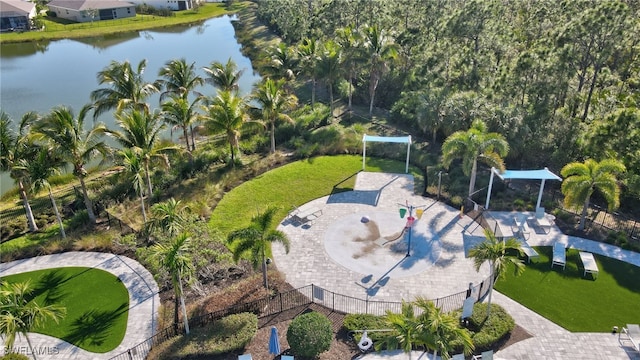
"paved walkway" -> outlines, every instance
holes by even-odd
[[[110,272],[119,278],[127,288],[129,292],[129,313],[126,334],[121,344],[115,349],[109,352],[101,354],[87,352],[59,339],[44,335],[32,333],[29,337],[33,347],[39,351],[38,359],[70,360],[75,359],[92,359],[101,360],[108,359],[125,351],[152,336],[156,328],[156,324],[160,302],[158,286],[152,276],[141,264],[127,257],[107,253],[89,252],[68,252],[57,254],[37,257],[0,264],[0,276],[58,267],[87,267],[100,269]],[[27,349],[27,344],[24,338],[18,337],[14,346]],[[4,350],[4,342],[0,338],[0,345]]]
[[[291,250],[287,255],[281,246],[274,246],[273,254],[276,265],[294,287],[314,284],[331,291],[361,299],[393,301],[411,300],[418,296],[436,298],[466,290],[470,281],[476,284],[488,276],[488,267],[483,267],[477,273],[471,260],[465,257],[468,249],[484,239],[481,227],[467,217],[459,218],[459,210],[413,194],[413,178],[406,174],[358,173],[354,191],[341,193],[314,200],[302,206],[301,210],[317,208],[322,210],[322,215],[312,223],[300,227],[287,219],[278,227],[291,238]],[[494,301],[506,308],[520,326],[534,336],[495,353],[495,358],[506,359],[628,359],[640,360],[640,355],[631,352],[630,344],[609,333],[570,333],[494,290]],[[547,235],[533,225],[529,241],[532,246],[549,245],[561,241],[571,247],[622,260],[640,266],[640,254],[597,242],[564,235],[554,225]],[[409,239],[406,235],[387,245],[388,239],[394,239],[405,224],[398,217],[400,204],[425,208],[425,214],[415,223],[411,247],[411,256],[404,259]],[[400,352],[387,352],[362,356],[363,360],[392,360],[409,359],[408,355]],[[514,213],[492,213],[505,235],[508,236]],[[437,256],[428,256],[424,249],[435,250]]]

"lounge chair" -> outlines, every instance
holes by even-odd
[[[493,350],[483,351],[480,355],[475,355],[473,356],[473,360],[493,360]]]
[[[566,264],[566,250],[564,244],[557,242],[554,245],[553,250],[553,254],[551,267],[553,268],[554,264],[555,265],[563,266],[562,267],[564,271]]]
[[[520,240],[521,246],[523,252],[527,257],[527,262],[531,262],[529,261],[533,258],[537,259],[538,257],[539,259],[539,255],[535,249],[528,244],[526,240]]]
[[[536,207],[536,211],[535,220],[538,226],[542,228],[544,232],[548,234],[550,232],[552,224],[546,216],[545,212],[545,208],[541,207],[537,208]]]
[[[243,354],[238,356],[238,360],[252,360],[252,358],[251,354]]]

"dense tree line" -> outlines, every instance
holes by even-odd
[[[638,110],[640,78],[640,3],[633,1],[500,1],[494,0],[448,1],[399,0],[394,1],[346,0],[295,0],[287,1],[257,0],[259,17],[287,42],[276,50],[278,54],[287,54],[290,48],[298,49],[285,58],[288,64],[296,64],[300,70],[288,72],[340,89],[335,94],[352,103],[390,109],[394,121],[438,143],[457,131],[468,129],[475,119],[482,119],[491,130],[504,135],[511,147],[506,163],[512,168],[533,168],[545,166],[558,170],[569,162],[590,159],[618,158],[628,169],[627,188],[639,193],[640,153],[640,114]],[[337,74],[327,75],[327,63],[330,51],[338,59]]]

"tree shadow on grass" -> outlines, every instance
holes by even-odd
[[[62,284],[69,280],[69,279],[62,270],[57,269],[46,273],[45,275],[41,277],[37,284],[35,284],[33,292],[30,295],[28,301],[32,300],[44,294],[43,305],[46,306],[60,303],[61,301],[68,293],[62,291]]]
[[[117,309],[109,311],[90,310],[84,313],[72,322],[70,333],[62,339],[73,344],[84,344],[96,346],[101,346],[104,342],[111,334],[115,322],[124,312],[128,310],[128,303],[122,303]]]

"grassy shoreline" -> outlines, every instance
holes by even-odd
[[[76,23],[64,24],[59,21],[53,21],[49,18],[44,19],[45,31],[30,31],[19,33],[3,33],[0,37],[0,44],[28,42],[96,37],[122,33],[196,23],[212,18],[236,13],[249,5],[249,1],[239,1],[228,8],[222,3],[205,3],[196,10],[190,10],[178,12],[172,17],[163,17],[148,15],[137,15],[132,18],[99,21],[87,23]]]

